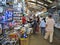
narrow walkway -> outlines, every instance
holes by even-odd
[[[30,45],[60,45],[60,44],[58,44],[55,42],[53,44],[50,44],[48,40],[44,40],[44,38],[40,35],[40,33],[35,35],[31,35],[31,37],[30,37]],[[55,41],[55,40],[54,41]]]
[[[35,34],[37,35],[32,35],[30,38],[30,45],[53,45],[51,44],[46,40],[44,40],[44,38],[39,34]]]

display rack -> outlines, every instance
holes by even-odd
[[[2,29],[0,30],[0,35],[2,35],[3,34],[3,23],[2,22],[3,11],[4,11],[4,9],[2,5],[0,5],[0,28]],[[0,1],[1,2],[1,1]],[[2,4],[2,3],[1,4]]]
[[[20,20],[21,20],[22,14],[18,12],[14,12],[13,19]]]
[[[9,37],[9,34],[17,32],[18,33],[19,32],[19,36],[20,36],[20,32],[19,31],[20,31],[20,27],[24,27],[20,25],[20,24],[22,17],[23,14],[22,13],[23,11],[22,11],[23,9],[22,9],[22,6],[19,1],[17,5],[18,7],[17,7],[18,9],[16,10],[16,7],[14,7],[15,6],[15,4],[13,4],[13,2],[14,0],[3,0],[6,1],[5,4],[1,3],[1,6],[0,7],[2,8],[0,10],[1,10],[1,14],[0,14],[2,16],[2,20],[0,20],[1,23],[0,24],[2,25],[0,26],[2,31],[2,35],[0,40],[0,45],[15,45],[17,41],[15,41],[19,39],[20,40],[19,38],[21,37],[18,38],[18,39],[15,40],[15,39],[13,39]],[[26,36],[25,31],[23,37],[25,38]],[[18,26],[17,25],[14,25],[15,23],[18,23]],[[10,23],[13,23],[13,25],[10,24]],[[11,29],[11,27],[14,27]],[[3,4],[4,6],[2,6]],[[13,22],[15,22],[14,24]],[[19,30],[18,32],[17,30]],[[5,7],[3,8],[3,7]],[[16,29],[18,29],[16,30]],[[15,27],[16,27],[16,28]],[[16,34],[17,35],[17,34]],[[18,37],[18,36],[17,36]],[[14,37],[15,38],[15,37]],[[13,44],[14,43],[14,44]]]

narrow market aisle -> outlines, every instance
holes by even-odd
[[[44,38],[39,34],[35,34],[37,35],[32,35],[30,38],[30,45],[51,45],[48,41],[44,40]]]

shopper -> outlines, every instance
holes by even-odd
[[[31,13],[28,18],[29,19],[28,23],[30,23],[30,27],[32,27],[33,19],[33,17]]]
[[[38,26],[40,23],[40,18],[41,17],[37,16],[37,20]]]
[[[49,41],[51,44],[53,41],[53,39],[54,27],[55,22],[53,18],[52,19],[52,15],[49,15],[47,20],[46,21],[46,33],[44,38],[47,39],[48,39],[48,36],[50,38]]]
[[[36,34],[37,22],[36,17],[34,15],[33,24],[33,34]]]
[[[22,23],[23,25],[26,24],[26,18],[23,14],[22,19]]]
[[[29,18],[30,27],[32,27],[33,20]]]
[[[39,29],[40,19],[38,15],[37,17],[37,26],[36,31],[38,34],[40,27]]]
[[[44,37],[45,35],[45,31],[46,25],[45,18],[43,18],[40,23],[41,33]]]

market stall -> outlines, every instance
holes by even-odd
[[[7,0],[2,1],[2,0],[0,2],[4,2],[5,1],[5,3],[1,3],[0,7],[1,5],[0,10],[1,10],[0,13],[1,13],[0,16],[1,14],[0,19],[0,45],[18,45],[16,44],[21,45],[28,45],[29,41],[29,36],[31,29],[30,31],[30,26],[27,22],[23,27],[22,21],[22,17],[25,12],[24,11],[25,6],[22,10],[22,2],[17,1],[13,0],[15,1],[9,0],[7,2]],[[24,2],[23,2],[23,4],[26,4]],[[2,5],[4,5],[4,9],[3,6]],[[24,5],[23,5],[23,6],[24,6]]]

